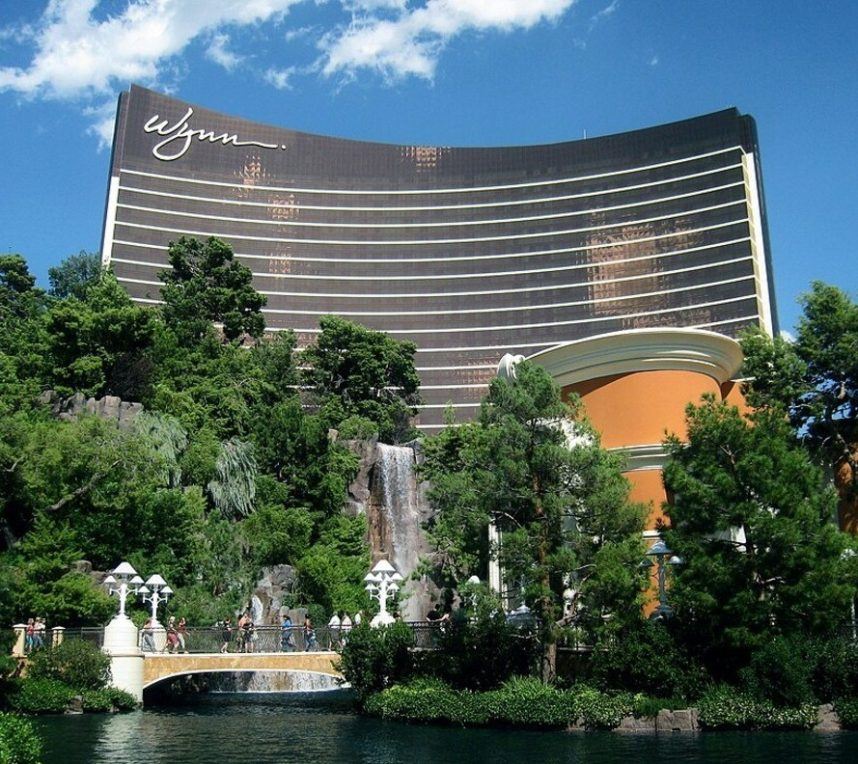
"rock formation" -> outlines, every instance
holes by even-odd
[[[423,524],[431,518],[432,511],[426,496],[426,484],[418,481],[415,468],[422,457],[419,440],[402,446],[393,446],[370,441],[344,441],[345,445],[360,458],[358,474],[350,485],[346,511],[354,515],[364,514],[367,519],[369,541],[373,564],[383,558],[388,560],[407,581],[401,600],[402,617],[406,620],[422,620],[430,607],[431,597],[437,593],[437,588],[427,576],[411,579],[422,558],[430,555],[431,549],[423,530]]]

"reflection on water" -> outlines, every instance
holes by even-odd
[[[858,733],[821,734],[809,733],[732,733],[653,735],[627,735],[612,733],[525,732],[506,730],[479,730],[405,725],[362,718],[352,713],[348,694],[329,693],[201,696],[196,707],[153,709],[122,715],[45,716],[36,720],[47,745],[45,761],[73,764],[143,762],[206,762],[254,764],[277,762],[392,764],[430,762],[461,762],[465,764],[493,764],[497,762],[572,762],[583,764],[626,764],[637,761],[690,762],[758,762],[762,764],[858,762]]]

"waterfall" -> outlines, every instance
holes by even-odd
[[[406,580],[418,565],[420,556],[426,553],[428,549],[421,527],[421,508],[422,504],[415,472],[415,455],[412,447],[377,444],[377,459],[373,473],[371,500],[368,507],[368,521],[374,562],[384,556]],[[405,585],[406,593],[412,594],[402,605],[402,615],[405,620],[419,620],[423,618],[426,607],[422,591],[426,586],[418,582],[409,582]]]
[[[207,675],[207,687],[209,692],[220,693],[236,693],[243,692],[252,693],[315,692],[342,689],[342,685],[335,677],[319,673],[295,671],[278,672],[274,671],[253,671],[249,672],[234,672],[212,673]]]

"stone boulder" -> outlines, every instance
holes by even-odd
[[[674,710],[661,709],[656,718],[656,731],[661,733],[668,732],[695,732],[699,730],[698,719],[698,713],[696,708]]]
[[[263,569],[252,595],[254,621],[259,625],[266,624],[278,623],[286,598],[291,592],[296,579],[295,569],[289,565],[282,564],[268,567]]]

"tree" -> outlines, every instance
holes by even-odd
[[[642,583],[638,570],[644,507],[628,503],[628,484],[622,476],[619,458],[599,448],[598,435],[584,422],[576,399],[564,404],[557,386],[545,370],[524,361],[516,367],[516,380],[494,379],[476,422],[444,431],[427,443],[425,473],[433,485],[429,495],[440,514],[429,530],[440,553],[439,563],[447,567],[449,578],[459,581],[473,572],[485,576],[487,526],[492,520],[502,532],[501,548],[488,551],[498,556],[510,584],[524,582],[526,599],[539,617],[543,642],[549,644],[562,606],[561,592],[568,586],[578,588],[589,628],[596,633],[609,613],[618,619],[635,610]]]
[[[57,266],[49,268],[50,294],[60,299],[72,296],[82,300],[88,287],[97,282],[101,274],[101,261],[100,254],[81,250],[78,254],[69,256]]]
[[[820,469],[814,465],[779,412],[764,409],[745,418],[734,408],[709,396],[698,406],[687,406],[687,443],[673,435],[666,443],[670,459],[664,470],[665,485],[674,498],[665,508],[671,524],[663,530],[667,544],[684,562],[673,567],[670,599],[676,613],[670,625],[681,645],[717,679],[734,680],[753,652],[776,635],[819,636],[833,632],[849,618],[851,600],[855,595],[858,570],[855,559],[844,553],[852,542],[831,523],[836,500]]]
[[[66,393],[80,392],[95,396],[110,394],[138,401],[149,383],[150,367],[147,357],[154,330],[152,310],[135,305],[113,275],[108,272],[84,289],[82,298],[72,296],[54,303],[46,315],[46,326],[49,338],[52,385],[56,390]]]
[[[305,383],[312,387],[324,411],[328,412],[334,427],[350,416],[361,416],[375,422],[379,429],[379,437],[386,442],[398,442],[413,435],[409,419],[417,413],[419,378],[413,365],[416,347],[413,343],[397,341],[388,336],[335,316],[324,316],[320,322],[321,332],[316,343],[304,350]]]
[[[858,533],[858,306],[843,290],[815,281],[809,294],[802,296],[804,314],[799,322],[796,341],[792,344],[780,337],[772,338],[758,329],[744,334],[741,341],[746,360],[742,374],[751,379],[742,389],[752,407],[769,409],[786,414],[799,436],[817,457],[833,474],[840,498],[841,526]]]
[[[169,245],[168,256],[171,269],[162,272],[158,275],[164,285],[161,290],[163,319],[184,344],[193,344],[210,333],[212,322],[221,324],[224,337],[229,341],[235,341],[246,335],[257,338],[263,334],[265,323],[261,311],[267,300],[252,287],[252,271],[234,259],[232,248],[224,242],[213,237],[204,242],[192,238],[183,237]]]

